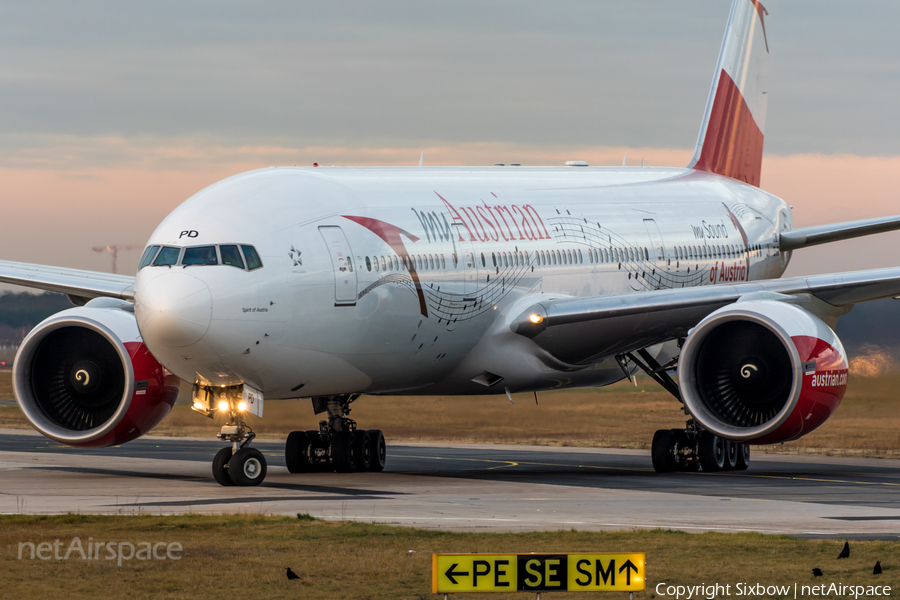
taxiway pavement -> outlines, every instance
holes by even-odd
[[[354,520],[453,530],[520,531],[524,530],[665,528],[689,531],[753,531],[804,536],[897,539],[900,535],[900,461],[890,460],[754,454],[748,472],[656,474],[647,451],[517,446],[390,443],[385,473],[340,474],[330,473],[290,474],[284,466],[282,442],[254,441],[268,459],[268,476],[261,487],[220,487],[211,476],[211,459],[222,444],[212,439],[146,437],[117,448],[79,449],[58,445],[33,432],[0,429],[0,513],[48,514],[72,512],[117,514],[228,513],[308,514],[325,519]]]

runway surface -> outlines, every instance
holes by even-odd
[[[208,513],[261,512],[272,514],[308,513],[321,518],[357,520],[453,530],[517,531],[521,530],[667,528],[689,531],[753,531],[807,536],[900,539],[900,461],[865,459],[755,455],[747,472],[655,474],[647,451],[480,445],[389,444],[387,471],[377,474],[289,474],[284,466],[282,442],[253,442],[266,456],[270,470],[264,485],[252,488],[220,487],[209,474],[212,457],[222,444],[214,440],[147,437],[120,447],[84,450],[61,446],[31,432],[0,430],[0,513]]]

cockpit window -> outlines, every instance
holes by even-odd
[[[155,266],[175,265],[178,261],[181,249],[177,247],[163,247],[152,264]]]
[[[139,266],[139,270],[145,267],[151,263],[155,257],[160,247],[161,246],[156,245],[146,248],[142,256]]]
[[[218,265],[217,255],[215,246],[202,246],[200,247],[192,247],[186,248],[182,261],[182,266],[197,265]]]
[[[263,266],[261,260],[256,251],[252,246],[242,245],[241,248],[243,252],[247,262],[247,266],[248,270],[253,270],[259,268]]]
[[[222,264],[234,266],[244,270],[244,263],[237,245],[222,245],[220,248]]]

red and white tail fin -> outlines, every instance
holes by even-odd
[[[769,49],[766,31],[767,8],[774,4],[775,0],[734,0],[731,10],[694,155],[689,167],[728,176],[758,186],[760,181],[765,119]]]

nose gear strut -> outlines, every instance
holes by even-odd
[[[216,437],[225,442],[229,442],[230,446],[221,449],[214,457],[212,466],[213,476],[221,486],[256,486],[262,483],[267,473],[267,462],[262,453],[248,444],[257,436],[244,419],[244,408],[242,401],[244,389],[243,385],[218,388],[194,384],[192,409],[211,418],[213,414],[226,415],[227,419]]]

